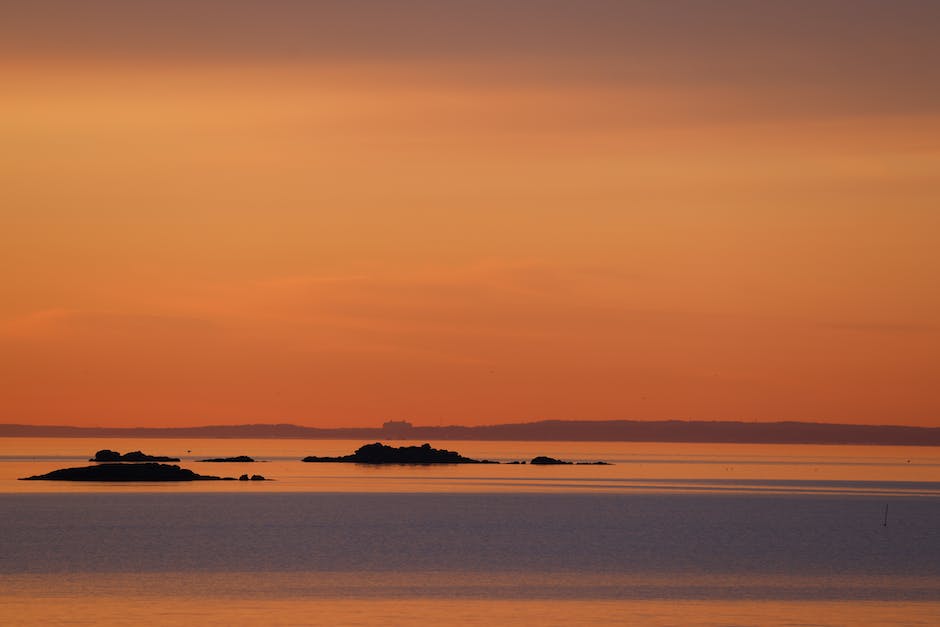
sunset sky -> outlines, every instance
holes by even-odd
[[[276,421],[316,426],[372,426],[393,418],[426,425],[566,419],[661,419],[796,420],[940,426],[940,3],[929,1],[465,1],[34,0],[4,3],[0,18],[0,422],[151,427]]]

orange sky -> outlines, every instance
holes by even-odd
[[[405,418],[419,424],[475,424],[542,419],[785,419],[940,426],[940,6],[927,2],[658,3],[382,2],[140,2],[39,0],[0,10],[0,217],[0,422],[137,426],[280,422],[319,426],[370,425]]]

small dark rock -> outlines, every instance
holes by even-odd
[[[93,458],[88,461],[100,461],[105,462],[120,461],[121,455],[119,452],[108,449],[104,449],[98,451]]]
[[[530,461],[531,464],[536,465],[571,465],[572,462],[565,461],[545,456],[537,456]]]
[[[243,474],[238,477],[239,481],[247,481],[249,480],[249,476],[247,474]]]
[[[198,461],[203,462],[213,462],[217,463],[234,462],[238,462],[242,463],[247,462],[253,462],[257,461],[248,456],[242,455],[241,456],[221,458],[214,458],[198,460]]]
[[[251,476],[250,480],[253,481],[264,481],[266,480],[264,476],[255,474]]]

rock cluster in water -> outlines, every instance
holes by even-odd
[[[179,461],[177,458],[147,455],[138,450],[123,454],[107,449],[99,450],[91,461],[102,462],[95,466],[59,469],[46,474],[21,478],[25,480],[104,481],[122,481],[126,482],[220,480],[234,480],[234,478],[198,474],[190,470],[158,462]],[[410,446],[394,447],[378,442],[362,446],[350,455],[331,457],[310,456],[303,458],[302,462],[329,462],[371,464],[411,464],[418,465],[441,464],[496,464],[500,462],[465,457],[454,451],[433,448],[427,443],[420,446]],[[527,463],[535,465],[610,465],[606,462],[572,462],[545,456],[537,456]],[[199,462],[220,462],[248,463],[257,461],[246,455],[204,459]],[[244,481],[265,481],[265,476],[242,474],[237,480]],[[515,461],[510,464],[526,464],[526,461]]]
[[[98,450],[93,458],[88,461],[103,462],[177,462],[181,459],[172,457],[160,456],[154,456],[142,453],[141,451],[134,451],[123,454],[109,449]]]
[[[442,449],[435,449],[426,443],[421,446],[392,447],[381,443],[363,445],[352,454],[338,457],[322,457],[312,456],[306,457],[301,461],[308,462],[333,462],[375,464],[451,464],[474,463],[499,463],[486,460],[477,460],[465,457],[456,452]]]
[[[393,447],[378,442],[365,445],[356,450],[353,454],[335,457],[308,456],[303,459],[304,462],[331,462],[373,464],[446,464],[477,463],[496,464],[500,462],[485,460],[478,460],[465,457],[456,452],[442,449],[435,449],[426,443],[420,446]],[[606,462],[601,461],[593,462],[569,462],[545,456],[537,456],[527,463],[538,465],[610,465]],[[510,464],[526,464],[525,460],[521,462],[515,461]]]

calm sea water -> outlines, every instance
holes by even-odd
[[[544,624],[934,625],[940,623],[940,450],[933,448],[595,443],[434,442],[473,457],[510,461],[544,454],[573,460],[614,462],[612,466],[471,465],[419,467],[300,463],[301,456],[347,454],[363,442],[279,440],[109,440],[0,438],[0,624],[248,624],[375,624],[533,622]],[[83,464],[99,447],[178,456],[196,472],[230,476],[257,472],[277,481],[168,484],[91,484],[15,481],[56,468]],[[253,464],[207,464],[196,459],[242,454],[269,461]]]

